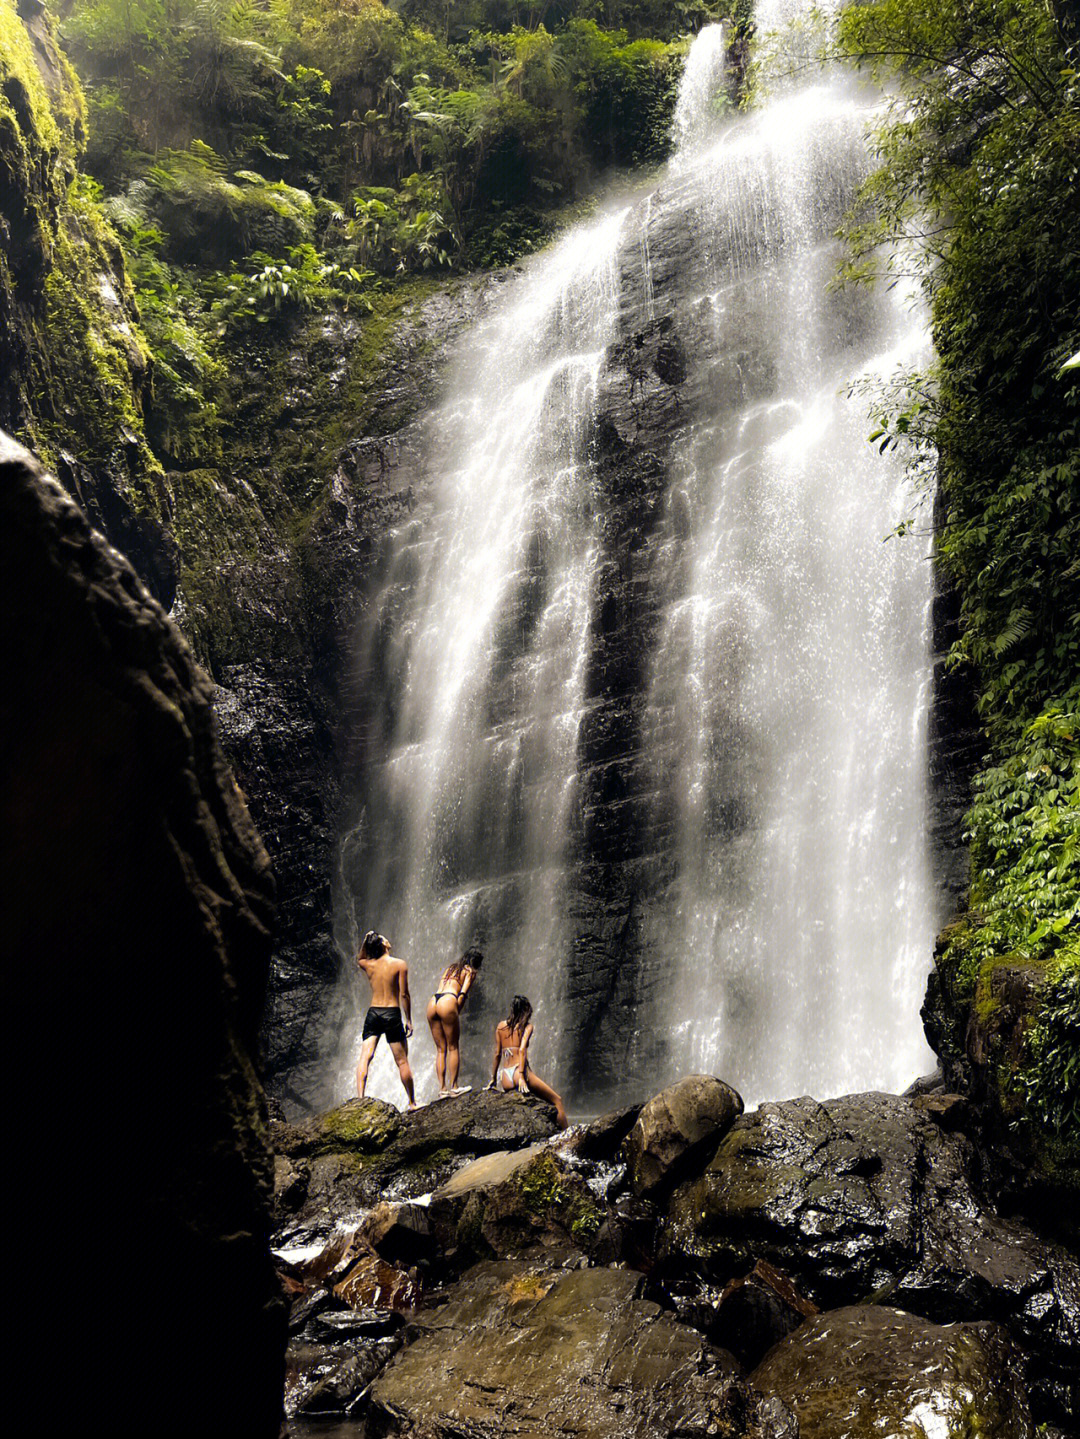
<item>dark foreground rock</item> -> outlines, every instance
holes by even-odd
[[[787,1403],[798,1419],[800,1439],[838,1439],[842,1436],[957,1436],[978,1435],[980,1439],[1031,1439],[1033,1428],[1022,1380],[1022,1359],[1003,1331],[993,1324],[939,1326],[897,1310],[870,1306],[842,1308],[813,1318],[777,1346],[751,1376],[754,1387]]]
[[[712,1282],[724,1282],[763,1258],[794,1279],[809,1299],[824,1309],[874,1298],[937,1321],[998,1320],[1030,1357],[1028,1373],[1032,1396],[1045,1416],[1074,1422],[1080,1415],[1080,1268],[1072,1255],[1018,1223],[997,1217],[980,1195],[974,1151],[963,1135],[946,1131],[927,1107],[938,1097],[910,1100],[872,1093],[821,1103],[808,1099],[766,1105],[736,1121],[700,1178],[685,1182],[672,1196],[664,1259],[672,1274],[692,1272]]]
[[[652,1304],[637,1297],[641,1278],[629,1271],[606,1269],[554,1271],[511,1262],[482,1264],[471,1270],[442,1309],[425,1317],[420,1336],[374,1381],[367,1429],[372,1436],[424,1434],[425,1439],[476,1439],[553,1434],[603,1439],[663,1439],[675,1434],[691,1439],[706,1435],[753,1436],[757,1439],[794,1439],[797,1432],[783,1403],[757,1397],[739,1376],[734,1361]]]
[[[95,534],[73,502],[6,436],[0,438],[0,621],[7,672],[2,714],[6,765],[0,826],[5,839],[5,960],[13,1016],[39,1016],[39,1058],[21,1077],[32,1120],[20,1124],[20,1239],[7,1270],[28,1345],[8,1357],[33,1401],[35,1433],[75,1426],[84,1434],[276,1436],[281,1408],[285,1314],[268,1253],[271,1165],[262,1092],[252,1063],[269,961],[272,885],[267,858],[217,744],[206,681],[181,637],[123,559]],[[63,1312],[62,1360],[53,1338],[59,1303]],[[73,1261],[86,1268],[85,1279],[73,1280]]]

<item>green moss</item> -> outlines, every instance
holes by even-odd
[[[515,1175],[511,1182],[516,1186],[528,1210],[543,1219],[554,1219],[566,1228],[579,1244],[586,1245],[594,1238],[600,1227],[601,1212],[579,1183],[570,1182],[567,1175],[552,1155],[546,1153],[539,1156]]]
[[[396,1114],[390,1113],[380,1104],[370,1102],[365,1104],[349,1105],[331,1111],[322,1117],[316,1152],[336,1152],[342,1150],[353,1150],[368,1156],[377,1155],[389,1145],[400,1127],[400,1121]]]
[[[58,123],[34,55],[33,45],[26,27],[15,10],[14,0],[0,0],[0,129],[6,130],[11,126],[29,167],[43,161],[50,168],[61,155],[73,159],[76,146],[73,118],[85,114],[77,81],[73,87],[80,98],[63,107],[62,118],[68,121],[63,130]]]

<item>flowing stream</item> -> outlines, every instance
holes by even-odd
[[[926,733],[931,575],[925,546],[913,539],[883,541],[909,503],[901,466],[867,444],[866,401],[846,396],[850,380],[918,361],[927,343],[921,314],[901,290],[849,294],[828,287],[840,255],[833,234],[868,164],[865,135],[879,98],[844,72],[778,65],[765,102],[749,116],[731,113],[724,71],[727,35],[711,25],[693,42],[675,113],[676,152],[652,189],[615,202],[513,276],[459,351],[442,410],[432,418],[431,512],[402,534],[369,622],[365,682],[378,695],[357,825],[342,850],[343,907],[352,933],[377,926],[412,964],[420,1095],[434,1088],[423,1007],[443,964],[475,940],[489,956],[465,1029],[466,1077],[480,1079],[494,1017],[516,990],[537,1006],[536,1068],[583,1107],[650,1092],[680,1072],[718,1071],[752,1100],[903,1086],[928,1064],[917,1015],[937,917],[927,837]],[[365,998],[350,990],[353,1013],[340,1052],[342,1094],[348,1093]],[[761,32],[811,8],[798,0],[761,0]],[[369,1092],[397,1099],[396,1075],[382,1055]]]

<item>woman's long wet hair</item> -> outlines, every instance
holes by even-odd
[[[366,932],[362,942],[361,951],[364,956],[373,959],[381,957],[388,951],[389,945],[385,938],[373,930]]]
[[[462,977],[465,970],[470,969],[477,973],[483,964],[483,954],[477,947],[471,947],[459,958],[453,961],[444,972],[444,980],[458,979]]]
[[[511,1032],[523,1032],[531,1017],[533,1009],[530,1001],[524,995],[514,995],[510,1011],[506,1019],[506,1023]]]

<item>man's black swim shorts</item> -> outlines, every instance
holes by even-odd
[[[362,1041],[372,1037],[385,1036],[390,1043],[405,1043],[406,1037],[400,1009],[396,1006],[392,1007],[381,1007],[371,1006],[367,1012],[362,1034]]]

